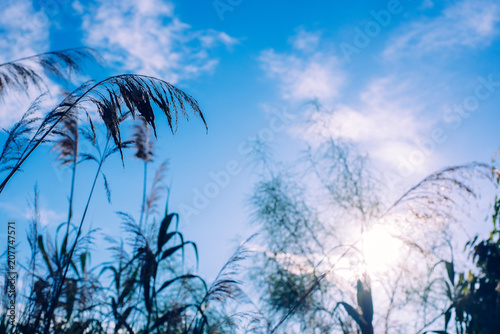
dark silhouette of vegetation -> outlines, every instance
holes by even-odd
[[[28,284],[24,290],[22,312],[14,325],[9,322],[5,310],[1,313],[0,333],[104,333],[125,331],[129,333],[199,333],[231,331],[234,325],[225,314],[223,305],[228,299],[244,297],[236,279],[231,276],[237,263],[247,255],[241,247],[228,262],[212,286],[208,286],[201,277],[183,269],[186,246],[192,247],[197,263],[198,251],[195,242],[184,240],[183,234],[178,230],[179,215],[168,211],[168,205],[162,219],[158,222],[154,216],[165,189],[162,182],[166,169],[165,163],[160,166],[147,197],[147,168],[154,154],[150,128],[156,137],[155,108],[160,109],[166,117],[171,131],[176,132],[179,113],[187,118],[187,106],[206,123],[196,100],[167,82],[153,77],[138,75],[118,75],[96,83],[88,81],[67,95],[61,103],[43,115],[42,94],[9,132],[0,157],[2,171],[7,173],[0,187],[0,193],[30,155],[41,145],[53,141],[53,150],[60,165],[71,169],[67,220],[58,227],[53,240],[49,232],[44,237],[41,232],[37,189],[33,203],[33,217],[28,238],[31,250],[31,259],[27,269]],[[102,178],[108,201],[111,202],[111,189],[103,167],[110,156],[119,152],[123,163],[125,149],[136,148],[136,157],[144,162],[144,186],[139,223],[128,213],[119,213],[130,238],[127,243],[116,240],[111,248],[115,261],[99,268],[90,266],[95,229],[84,233],[84,223],[98,180]],[[26,90],[32,85],[40,88],[45,77],[24,62],[32,61],[58,78],[78,69],[80,61],[93,55],[93,50],[76,49],[44,54],[0,65],[3,92],[7,83],[17,90]],[[81,218],[74,223],[75,192],[78,168],[89,162],[95,162],[96,168]],[[134,133],[131,140],[122,140],[121,129],[129,116],[141,119],[134,127]],[[98,134],[99,127],[87,108],[94,105],[106,131],[104,139]],[[80,147],[82,139],[90,144],[91,150],[82,151]],[[102,285],[102,279],[111,281],[109,288]],[[2,303],[8,302],[5,289],[2,295]],[[81,119],[86,115],[87,125]]]
[[[27,115],[23,116],[21,123],[16,125],[14,129],[23,128],[23,134],[34,132],[33,136],[28,141],[27,145],[21,148],[7,150],[5,159],[15,163],[8,167],[11,170],[0,185],[0,194],[11,178],[39,145],[45,142],[47,138],[73,109],[83,109],[91,126],[92,131],[95,137],[95,127],[91,115],[81,104],[85,102],[93,103],[110,136],[113,140],[123,159],[120,123],[130,113],[131,117],[142,116],[153,129],[156,136],[155,117],[153,108],[154,104],[164,113],[167,118],[169,126],[172,132],[176,131],[179,111],[187,118],[186,105],[191,107],[196,115],[200,117],[206,123],[196,100],[167,82],[153,77],[129,74],[110,77],[97,83],[90,81],[86,82],[67,96],[62,102],[43,117],[38,128],[27,128],[32,123]],[[14,136],[20,133],[11,131],[8,133]],[[12,140],[20,141],[19,137]],[[123,106],[128,110],[122,110]]]
[[[441,283],[444,287],[445,294],[450,303],[446,310],[441,315],[444,319],[444,330],[433,330],[425,333],[448,333],[450,327],[450,321],[454,319],[456,333],[464,334],[469,333],[475,334],[482,333],[496,333],[500,325],[500,233],[498,229],[499,225],[500,201],[495,196],[491,219],[493,228],[488,237],[480,241],[478,234],[466,243],[465,250],[470,252],[470,256],[475,267],[470,269],[467,273],[456,273],[454,260],[448,261],[440,261],[446,268],[446,277],[436,279],[432,282]],[[493,178],[499,183],[498,172],[493,170]]]
[[[86,47],[69,49],[49,52],[27,57],[1,64],[0,65],[0,97],[3,97],[9,89],[26,93],[31,86],[41,89],[45,82],[44,73],[54,78],[64,80],[70,80],[73,73],[82,71],[82,64],[86,61],[93,61],[97,60],[98,56],[95,50]],[[39,71],[41,68],[44,72]]]
[[[338,306],[339,305],[343,306],[346,311],[349,315],[356,323],[359,327],[362,334],[374,334],[373,324],[372,324],[374,312],[373,309],[373,300],[371,291],[370,280],[369,276],[366,273],[362,279],[358,279],[357,284],[357,299],[358,309],[349,304],[345,302],[339,302]]]

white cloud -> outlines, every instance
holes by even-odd
[[[157,0],[116,1],[99,1],[97,6],[91,10],[83,14],[83,28],[85,35],[85,44],[105,49],[105,56],[116,65],[127,71],[160,76],[173,83],[213,70],[219,61],[210,55],[208,51],[220,45],[230,47],[239,42],[225,33],[216,31],[211,29],[194,31],[188,24],[182,22],[175,16],[173,4]]]
[[[18,1],[10,1],[0,2],[0,10],[2,13],[2,19],[0,22],[0,32],[4,36],[0,40],[0,63],[16,60],[25,57],[31,56],[48,51],[50,45],[49,34],[51,23],[50,17],[42,10],[36,11],[31,0],[20,0]],[[22,92],[10,91],[8,86],[0,98],[0,127],[5,128],[10,128],[15,122],[19,121],[32,102],[44,91],[49,91],[54,95],[45,97],[42,106],[47,109],[52,106],[58,101],[56,97],[59,86],[47,78],[42,67],[34,62],[26,61],[24,64],[29,66],[39,74],[43,80],[43,84],[38,88],[32,85],[26,90]],[[41,116],[40,112],[37,116]]]
[[[33,55],[47,50],[49,34],[49,28],[50,22],[43,11],[36,11],[33,7],[32,2],[28,0],[22,0],[18,1],[6,1],[0,3],[0,9],[2,13],[2,19],[0,22],[0,32],[3,36],[0,40],[0,62],[2,63]],[[8,128],[21,118],[22,115],[29,106],[29,102],[25,95],[11,91],[7,88],[8,94],[3,94],[0,101],[1,106],[0,111],[0,127]],[[31,97],[36,95],[36,89],[30,89]]]
[[[229,46],[229,47],[237,43],[237,40],[233,38],[227,34],[223,32],[219,32],[212,29],[207,30],[195,33],[194,36],[199,39],[203,48],[212,48],[218,46],[219,44]]]
[[[27,111],[30,105],[30,99],[37,96],[36,95],[35,89],[30,89],[31,94],[27,95],[31,98],[26,100],[26,96],[22,93],[13,92],[9,92],[1,97],[0,104],[0,128],[8,129],[21,119],[23,114]]]
[[[407,82],[402,81],[395,76],[373,79],[359,95],[359,100],[349,105],[341,104],[334,106],[332,111],[309,109],[309,123],[305,129],[303,125],[292,132],[313,146],[318,144],[330,137],[337,138],[342,138],[359,144],[364,151],[369,152],[370,156],[385,164],[396,165],[401,157],[406,157],[408,153],[415,149],[417,144],[423,139],[426,132],[437,120],[425,116],[426,106],[410,94],[413,87]]]
[[[63,222],[67,219],[66,215],[63,213],[54,211],[50,209],[40,208],[38,212],[38,221],[42,227],[49,226],[47,225],[57,226]],[[28,212],[24,212],[24,218],[30,221],[33,219],[33,213],[30,209]]]
[[[293,47],[298,50],[309,51],[313,51],[317,49],[320,39],[320,35],[317,33],[306,32],[303,28],[297,29],[297,34],[293,36],[289,40]]]
[[[335,56],[326,54],[316,50],[319,38],[319,36],[299,30],[298,34],[290,39],[294,48],[301,51],[306,50],[310,52],[310,54],[297,53],[283,54],[278,53],[272,49],[266,50],[262,52],[259,58],[262,67],[268,76],[278,80],[282,93],[282,97],[288,100],[297,101],[317,98],[323,101],[329,101],[338,96],[340,88],[344,81],[344,75],[339,68],[339,61]]]
[[[389,41],[389,45],[384,52],[384,56],[395,57],[402,55],[421,54],[432,52],[442,54],[444,50],[449,50],[456,47],[461,47],[478,48],[487,46],[497,37],[499,32],[500,12],[500,5],[494,1],[482,0],[465,0],[454,4],[443,11],[441,15],[431,19],[424,19],[410,24],[405,30]]]
[[[2,14],[2,19],[0,22],[0,32],[3,36],[0,40],[0,62],[5,62],[47,51],[49,45],[48,41],[49,37],[50,20],[43,10],[37,11],[34,8],[31,0],[19,0],[17,1],[2,1],[0,4],[0,10]]]
[[[417,87],[409,80],[396,75],[378,77],[370,81],[350,103],[341,103],[336,99],[343,84],[345,76],[336,57],[331,55],[327,55],[314,48],[310,54],[302,52],[305,45],[313,45],[317,48],[319,42],[301,30],[289,40],[295,50],[289,53],[278,53],[273,50],[265,50],[260,57],[261,64],[268,76],[277,79],[284,99],[296,102],[317,99],[319,103],[326,107],[317,109],[313,103],[305,110],[305,121],[298,122],[291,130],[292,135],[303,140],[314,147],[329,138],[340,138],[359,144],[363,151],[369,152],[371,157],[385,164],[396,165],[399,159],[415,148],[417,143],[422,139],[429,128],[436,123],[435,119],[424,116],[428,110],[421,98],[414,95]]]
[[[57,226],[63,222],[65,221],[66,217],[64,214],[56,212],[50,209],[41,209],[39,213],[40,217],[40,222],[41,226],[49,226],[47,225]]]
[[[48,111],[52,109],[61,102],[65,95],[61,89],[61,87],[44,74],[44,70],[39,64],[32,62],[23,63],[36,71],[43,80],[38,87],[32,84],[26,89],[19,91],[6,87],[0,98],[0,128],[9,129],[20,120],[25,113],[32,105],[36,101],[38,106],[33,116],[41,119]]]

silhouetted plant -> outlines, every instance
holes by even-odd
[[[14,165],[9,167],[10,172],[0,185],[0,192],[2,192],[8,182],[37,147],[45,141],[55,128],[73,109],[82,107],[82,103],[89,102],[93,103],[97,109],[99,115],[116,146],[121,147],[122,141],[120,127],[120,118],[129,111],[133,117],[142,116],[151,127],[156,135],[155,117],[153,104],[160,108],[167,118],[169,126],[172,132],[176,131],[179,111],[187,118],[186,105],[192,108],[195,115],[200,116],[204,123],[206,123],[196,100],[187,94],[165,81],[149,76],[127,74],[110,77],[97,83],[89,81],[82,85],[70,94],[56,107],[45,116],[32,137],[22,151],[10,160],[16,160]],[[95,133],[94,123],[89,113],[85,111],[93,132]],[[122,110],[122,106],[128,109]],[[120,148],[122,159],[123,155]]]
[[[361,330],[361,334],[373,334],[374,332],[373,324],[372,324],[374,312],[373,305],[373,300],[372,296],[371,289],[370,277],[366,273],[362,279],[358,279],[356,287],[357,293],[357,302],[358,306],[357,308],[345,302],[338,303],[338,307],[339,305],[343,306],[346,311],[353,320],[354,320]]]
[[[40,104],[45,95],[43,94],[36,99],[34,101],[18,122],[9,130],[4,130],[8,135],[3,147],[0,157],[0,172],[4,172],[13,169],[19,157],[22,153],[22,151],[29,141],[28,137],[32,132],[37,121],[39,121],[39,117],[35,116],[37,112],[41,112],[41,108]]]
[[[146,198],[147,163],[151,162],[154,153],[149,127],[156,137],[155,108],[160,109],[166,116],[171,132],[176,132],[179,113],[186,117],[188,106],[206,124],[197,102],[192,97],[163,80],[143,75],[117,75],[98,82],[88,81],[66,96],[62,102],[44,115],[41,105],[44,94],[37,98],[18,123],[10,130],[0,157],[0,169],[8,173],[0,186],[1,193],[9,181],[33,152],[42,144],[55,139],[54,149],[57,153],[57,159],[61,165],[70,167],[71,175],[67,220],[57,228],[55,243],[41,236],[35,222],[29,236],[32,253],[30,272],[33,278],[23,315],[23,320],[15,327],[24,333],[103,332],[107,325],[105,305],[101,305],[98,299],[90,299],[89,295],[100,289],[88,270],[88,259],[91,253],[80,251],[87,241],[82,237],[82,229],[98,178],[102,176],[108,200],[112,200],[108,181],[101,168],[110,155],[119,152],[123,163],[123,149],[134,143],[137,149],[136,156],[145,162],[143,202],[141,206],[141,218],[148,225],[148,217],[155,212],[155,204],[159,198],[160,183],[165,165],[157,173],[150,196]],[[147,313],[145,332],[149,331],[153,320],[157,321],[159,314],[157,293],[168,287],[164,284],[157,292],[156,270],[186,246],[191,244],[197,253],[195,243],[184,241],[181,233],[168,230],[176,214],[167,213],[158,230],[157,246],[152,257],[151,243],[140,238],[143,232],[140,227],[136,231],[136,240],[142,240],[141,247],[135,249],[135,254],[125,266],[123,258],[117,267],[109,266],[115,273],[117,298],[109,304],[116,323],[115,331],[125,328],[129,333],[138,330],[129,326],[129,316],[136,311],[144,311],[135,305],[127,306],[134,294],[134,288],[142,289],[144,306]],[[92,49],[81,48],[47,53],[0,65],[0,95],[8,85],[15,90],[27,90],[30,86],[41,87],[44,78],[40,71],[47,71],[48,75],[60,79],[70,78],[72,72],[80,69],[80,64],[84,59],[94,60],[94,53]],[[72,222],[77,165],[85,161],[97,162],[97,170],[80,221],[74,226]],[[134,141],[123,141],[121,137],[121,123],[129,116],[141,118],[141,123],[135,126]],[[98,139],[96,123],[88,109],[93,104],[106,130],[106,140]],[[96,152],[80,152],[79,147],[80,136],[89,141]],[[200,277],[186,273],[176,277],[171,283]],[[45,274],[39,272],[36,262],[38,254],[45,264]],[[174,241],[175,237],[180,238],[179,243],[167,248],[167,244]],[[82,116],[86,116],[89,126],[82,128]],[[121,291],[121,284],[125,284],[125,291]],[[122,283],[121,273],[126,278]],[[64,226],[65,233],[59,233]],[[135,266],[134,272],[128,270]]]
[[[27,92],[31,85],[39,88],[45,81],[39,67],[49,75],[57,79],[67,80],[71,78],[72,74],[82,70],[81,66],[83,62],[88,61],[94,62],[98,56],[94,49],[85,47],[77,48],[48,52],[11,61],[6,63],[0,64],[0,97],[3,97],[7,89],[12,89],[16,91]]]
[[[142,123],[134,125],[133,141],[136,149],[135,157],[143,161],[144,165],[143,195],[142,199],[140,219],[139,220],[139,226],[142,226],[143,218],[146,211],[146,204],[147,182],[147,170],[148,164],[152,162],[154,157],[154,143],[152,139],[151,131],[145,118],[141,116]]]
[[[35,191],[34,214],[31,231],[29,235],[29,241],[32,252],[31,263],[28,274],[32,279],[28,286],[29,295],[27,297],[24,310],[14,330],[20,333],[41,333],[44,326],[48,321],[51,325],[54,333],[65,333],[77,328],[92,333],[103,332],[94,313],[99,305],[98,295],[100,291],[98,282],[89,269],[90,255],[87,245],[91,244],[93,231],[91,231],[79,241],[78,248],[70,263],[73,273],[63,280],[68,256],[65,244],[68,237],[65,223],[60,224],[56,231],[55,238],[53,242],[48,233],[45,238],[38,232],[38,195]],[[37,258],[39,254],[43,263],[43,270],[37,266]],[[54,302],[54,296],[61,283],[60,294]],[[76,228],[72,228],[69,233],[76,234]],[[60,238],[60,230],[64,231]]]
[[[454,314],[455,329],[456,333],[463,334],[496,333],[500,325],[500,233],[499,229],[500,205],[500,199],[495,196],[491,218],[493,228],[488,237],[479,241],[478,234],[466,243],[465,250],[469,251],[470,256],[476,268],[468,271],[468,273],[456,272],[454,260],[448,261],[439,261],[435,266],[444,263],[446,271],[446,277],[439,277],[430,283],[441,283],[444,288],[444,293],[449,301],[449,306],[435,319],[444,318],[444,330],[432,330],[425,333],[447,333]],[[500,180],[496,169],[491,169],[493,178],[498,185]]]
[[[181,253],[180,262],[184,262],[184,251],[186,246],[192,246],[197,260],[197,248],[193,242],[184,240],[183,235],[177,229],[179,216],[175,213],[168,213],[168,206],[159,226],[153,223],[144,226],[148,233],[141,228],[130,215],[121,212],[125,227],[131,236],[132,256],[128,256],[120,242],[120,247],[115,247],[115,261],[118,265],[107,265],[103,270],[112,272],[112,293],[108,304],[111,308],[115,324],[115,332],[122,328],[126,329],[128,333],[148,333],[152,332],[173,333],[211,333],[213,328],[219,330],[223,327],[211,327],[221,315],[209,310],[211,302],[223,303],[227,298],[238,298],[243,294],[238,286],[239,282],[233,278],[237,264],[245,257],[243,249],[238,250],[225,265],[210,288],[200,276],[189,273],[179,273],[179,259],[176,254]]]
[[[78,161],[79,151],[78,152],[79,140],[79,130],[78,115],[72,110],[62,122],[61,128],[54,130],[54,134],[58,135],[59,138],[52,149],[58,152],[57,160],[61,166],[70,166],[71,170],[71,181],[69,199],[67,225],[67,234],[69,231],[73,210],[73,200],[75,187],[76,173],[76,169]]]

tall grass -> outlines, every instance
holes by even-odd
[[[117,75],[98,82],[86,82],[69,94],[63,101],[40,117],[43,112],[40,102],[44,95],[38,98],[9,132],[0,157],[2,171],[7,173],[0,186],[0,194],[24,163],[39,146],[54,141],[53,149],[62,168],[69,168],[71,172],[66,221],[60,224],[53,239],[50,233],[43,236],[39,220],[38,190],[33,201],[33,216],[28,239],[31,250],[31,260],[27,268],[28,282],[23,291],[23,309],[19,320],[13,327],[5,321],[6,313],[2,312],[1,333],[100,333],[125,331],[129,333],[204,333],[223,314],[211,305],[239,295],[238,282],[228,277],[227,270],[241,259],[241,255],[231,258],[221,275],[210,288],[200,276],[184,268],[184,259],[189,247],[198,262],[198,249],[194,242],[186,240],[178,229],[179,215],[168,210],[166,206],[163,218],[157,220],[155,216],[165,188],[162,184],[167,165],[161,164],[147,195],[147,169],[154,156],[153,135],[156,136],[155,108],[162,111],[172,132],[176,131],[179,114],[187,118],[188,107],[206,123],[196,100],[167,82],[160,79],[142,75]],[[102,178],[109,201],[111,194],[109,183],[103,171],[103,166],[111,155],[118,153],[124,163],[124,150],[133,146],[136,150],[135,156],[144,162],[143,191],[139,223],[129,213],[119,213],[129,238],[126,242],[118,240],[110,249],[114,254],[114,261],[92,268],[90,261],[95,230],[84,232],[87,213],[95,191],[98,179]],[[92,49],[75,49],[44,54],[0,65],[0,94],[10,85],[11,89],[26,90],[31,86],[42,87],[45,77],[37,71],[39,65],[55,77],[69,77],[73,71],[80,69],[80,61],[94,56]],[[78,175],[79,166],[95,162],[95,173],[80,218],[75,222],[75,192],[82,193]],[[141,119],[135,126],[131,140],[122,140],[122,124],[129,116]],[[89,106],[94,106],[106,132],[104,140],[97,135],[99,125],[88,110]],[[89,142],[94,152],[80,151],[81,139]],[[112,282],[108,288],[100,283],[103,278]]]

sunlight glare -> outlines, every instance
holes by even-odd
[[[394,233],[391,233],[388,228],[378,225],[365,232],[363,239],[363,243],[364,255],[368,271],[379,274],[386,273],[399,263],[402,257],[402,251],[404,245],[402,241],[394,237]]]

